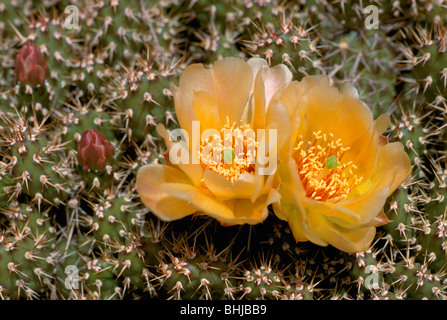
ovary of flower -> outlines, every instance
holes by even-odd
[[[323,134],[319,131],[313,132],[311,137],[306,143],[300,135],[297,145],[294,149],[294,157],[296,164],[297,170],[304,188],[306,192],[306,196],[318,201],[325,201],[330,200],[337,202],[346,198],[350,191],[362,181],[363,177],[358,177],[353,173],[357,167],[352,161],[342,163],[343,154],[351,148],[344,147],[340,139],[334,141],[334,137],[333,133]]]

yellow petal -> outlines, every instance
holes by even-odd
[[[411,162],[402,144],[398,142],[393,142],[395,143],[390,143],[382,147],[379,154],[379,159],[378,164],[376,168],[376,175],[386,175],[392,178],[391,181],[389,190],[388,195],[391,195],[408,176],[411,170]],[[384,185],[385,183],[383,180],[382,182]]]
[[[248,223],[253,224],[261,222],[261,218],[265,219],[266,216],[260,211],[261,201],[249,206],[250,200],[242,199],[232,199],[227,201],[223,201],[213,198],[202,191],[191,185],[176,183],[165,183],[162,187],[163,191],[173,196],[189,201],[199,212],[210,216],[227,225]],[[244,210],[234,204],[243,205]],[[266,204],[265,200],[262,204]]]
[[[374,132],[372,113],[366,105],[356,99],[357,95],[354,91],[355,89],[348,86],[341,92],[330,86],[329,78],[322,76],[304,77],[301,82],[292,82],[285,90],[280,99],[287,109],[291,119],[299,119],[299,125],[295,120],[292,124],[292,131],[295,137],[301,135],[305,141],[309,139],[312,132],[333,133],[335,139],[340,139],[344,146],[351,147],[344,156],[344,161],[361,161],[362,164],[356,175],[366,177],[371,174],[377,158],[378,142]]]
[[[309,214],[309,210],[301,204],[305,193],[300,182],[296,183],[297,181],[291,176],[285,176],[280,185],[278,191],[280,198],[278,201],[273,203],[274,214],[280,219],[287,220],[296,241],[310,241],[321,246],[325,246],[328,244],[320,238],[316,233],[311,230],[307,222],[307,215]],[[279,170],[284,170],[285,166],[281,166]],[[283,177],[280,173],[281,179]]]
[[[292,80],[293,75],[290,70],[284,64],[279,64],[271,68],[262,68],[262,74],[265,84],[264,83],[265,91],[265,108],[267,109],[271,101],[276,94],[283,88],[289,84]]]
[[[174,197],[163,191],[162,186],[167,181],[174,181],[185,184],[191,183],[187,176],[183,174],[180,170],[163,165],[155,164],[150,164],[142,167],[138,170],[136,182],[137,190],[143,204],[151,210],[156,215],[161,219],[165,221],[169,221],[179,219],[195,212],[196,208],[185,200]]]
[[[325,203],[333,208],[333,212],[332,216],[336,217],[340,220],[338,224],[351,227],[360,226],[372,222],[382,210],[388,196],[389,186],[381,189],[375,189],[363,197],[347,203],[342,201],[336,204]],[[358,219],[354,220],[346,219],[348,215],[354,213],[357,215]]]
[[[220,61],[216,61],[210,68],[206,68],[201,64],[194,64],[187,67],[183,72],[180,78],[178,87],[174,93],[174,100],[177,117],[181,128],[191,133],[192,121],[201,121],[201,130],[207,129],[206,125],[212,125],[214,129],[222,128],[226,123],[228,117],[231,123],[235,122],[239,126],[239,121],[249,98],[253,83],[253,72],[250,66],[242,59],[234,57],[228,57]],[[218,116],[215,120],[218,124],[210,123],[211,118],[210,113],[217,112]],[[200,99],[199,103],[195,103],[196,98]],[[211,103],[206,110],[207,102]]]
[[[269,203],[268,196],[264,195],[256,200],[255,202],[252,202],[248,199],[233,199],[225,203],[232,209],[234,216],[234,220],[240,223],[255,224],[259,223],[266,219],[268,212],[268,207]]]
[[[252,174],[247,173],[243,173],[245,174],[240,175],[236,181],[234,182],[234,186],[237,194],[236,198],[245,198],[250,199],[251,202],[253,202],[259,197],[254,197],[254,191],[257,187],[257,183],[260,183],[256,178],[256,176]],[[266,192],[261,192],[262,195]],[[263,181],[260,182],[262,183]]]
[[[351,228],[356,226],[373,225],[376,218],[382,210],[388,196],[400,185],[411,170],[411,163],[401,143],[396,142],[381,147],[379,154],[378,162],[372,177],[363,184],[351,191],[349,198],[334,204],[326,203],[327,206],[332,206],[336,214],[331,215],[341,220],[338,224]],[[357,222],[348,219],[342,213],[346,214],[351,213],[356,213],[360,216]]]
[[[251,123],[252,128],[256,129],[259,128],[263,128],[265,123],[266,102],[265,91],[265,85],[263,79],[262,73],[263,72],[259,71],[256,76],[254,83],[253,94],[253,98],[252,107],[253,109],[249,118],[249,123]]]
[[[280,101],[276,101],[271,103],[267,111],[265,125],[266,129],[265,134],[268,135],[270,129],[276,130],[277,134],[277,150],[278,154],[282,154],[286,152],[292,148],[290,136],[291,136],[291,124],[289,116],[286,107]],[[287,150],[283,150],[284,147]]]
[[[253,129],[264,128],[265,124],[265,117],[266,111],[275,95],[280,94],[283,88],[291,82],[292,78],[292,74],[286,66],[281,64],[269,69],[264,59],[262,63],[257,63],[253,66],[255,74],[255,79],[253,91],[253,110],[251,122]],[[250,64],[250,59],[248,63]]]
[[[354,99],[359,100],[359,94],[357,89],[351,83],[347,82],[343,83],[340,89],[340,92],[344,95],[352,97]]]
[[[268,62],[264,59],[256,57],[254,57],[247,60],[248,65],[252,68],[252,70],[255,77],[259,71],[262,67],[269,67],[269,66]]]
[[[382,135],[389,127],[391,121],[389,115],[385,113],[383,114],[381,114],[374,122],[374,129],[378,136]]]
[[[276,173],[278,169],[279,156],[278,151],[278,142],[283,143],[287,141],[284,137],[279,135],[275,124],[269,124],[263,135],[258,129],[258,134],[257,138],[259,143],[257,148],[257,152],[255,174],[255,187],[252,193],[251,199],[253,201],[262,194],[266,193],[268,189],[275,188],[280,184]],[[276,139],[274,135],[270,135],[270,129],[276,130]]]
[[[203,180],[208,189],[218,198],[224,200],[228,200],[234,198],[250,198],[255,188],[255,184],[256,182],[254,174],[244,173],[241,175],[233,182],[230,181],[225,177],[215,172],[210,170],[206,170],[203,175]]]
[[[194,91],[194,97],[193,108],[196,116],[200,122],[200,127],[201,131],[208,129],[219,129],[221,122],[218,103],[213,95],[208,92],[204,91]]]
[[[190,151],[192,147],[186,147],[182,145],[178,145],[180,152],[187,154],[187,158],[189,159],[187,163],[179,163],[175,165],[179,168],[190,178],[194,185],[199,186],[201,182],[202,176],[202,169],[200,164],[193,162],[192,156]],[[161,124],[157,124],[156,130],[164,140],[168,148],[167,152],[167,156],[169,160],[171,150],[173,146],[174,142],[172,142],[168,132],[165,127]]]
[[[235,197],[236,193],[235,189],[231,181],[230,181],[225,177],[213,171],[209,170],[205,170],[203,174],[203,181],[207,188],[217,197],[223,200],[227,200]]]
[[[272,204],[272,208],[275,215],[280,219],[284,221],[286,221],[288,220],[288,216],[287,216],[285,211],[281,209],[280,201],[279,201]]]
[[[300,101],[300,99],[303,93],[302,87],[301,83],[297,81],[293,81],[285,88],[280,97],[280,101],[282,105],[281,107],[286,108],[288,115],[288,119],[290,119],[291,125],[291,133],[295,133],[298,128],[298,121],[301,121],[305,118],[298,112],[302,111],[298,108]],[[276,102],[277,105],[280,102]]]
[[[339,220],[343,221],[343,223],[358,223],[361,218],[361,213],[350,210],[348,210],[344,207],[335,205],[329,202],[321,202],[308,198],[304,196],[300,196],[300,200],[303,206],[310,212],[316,212],[319,214],[330,217],[334,217]]]
[[[215,62],[212,69],[213,73],[213,81],[215,96],[219,107],[220,123],[220,129],[224,126],[228,117],[231,123],[235,122],[238,125],[250,94],[253,82],[253,73],[251,67],[242,59],[233,57],[229,57],[219,61]]]
[[[393,193],[409,174],[411,169],[411,163],[409,158],[404,149],[403,145],[398,142],[393,142],[380,147],[377,164],[371,177],[352,191],[347,199],[340,202],[340,205],[349,206],[364,201],[373,194],[385,189],[386,189],[386,197]]]
[[[201,212],[214,217],[217,219],[229,220],[234,218],[232,211],[226,206],[222,202],[212,198],[208,195],[198,188],[192,185],[177,183],[166,183],[161,186],[161,189],[168,194],[177,198],[185,200],[192,204],[197,210]]]
[[[253,78],[254,80],[252,84],[252,88],[250,89],[250,93],[253,93],[256,80],[258,72],[262,67],[267,67],[269,66],[266,60],[261,58],[253,57],[255,58],[250,58],[247,62],[247,63],[252,69],[253,74]],[[244,123],[251,124],[253,129],[254,127],[254,122],[253,124],[254,116],[253,117],[255,105],[254,107],[254,104],[256,99],[254,98],[254,94],[252,94],[251,99],[249,99],[248,103],[242,115],[241,119]]]
[[[376,227],[370,227],[350,229],[346,229],[338,227],[327,218],[322,215],[315,214],[309,215],[308,218],[309,225],[312,230],[320,236],[322,240],[342,251],[352,253],[364,251],[368,249],[372,242],[376,233]]]
[[[281,212],[278,216],[286,216],[293,235],[296,241],[310,241],[318,245],[322,246],[326,246],[327,244],[318,234],[314,232],[309,225],[307,220],[310,213],[305,207],[301,205],[300,198],[292,189],[288,189],[293,193],[286,197],[283,197],[283,192],[280,202],[279,208]],[[274,207],[278,210],[278,205]]]
[[[196,121],[199,120],[194,112],[193,106],[194,98],[194,91],[203,91],[212,93],[214,89],[213,86],[213,77],[211,69],[207,69],[201,64],[192,64],[185,68],[179,80],[179,86],[174,92],[174,101],[176,114],[180,127],[186,130],[190,133],[191,131],[192,121]]]

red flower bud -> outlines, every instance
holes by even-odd
[[[77,157],[79,164],[83,166],[84,171],[88,171],[89,167],[92,170],[104,171],[105,168],[108,162],[110,162],[115,152],[114,147],[110,142],[105,139],[104,135],[94,129],[90,129],[83,132],[81,139],[78,143],[78,152]]]
[[[15,74],[17,79],[24,85],[28,84],[32,87],[36,87],[39,83],[43,87],[45,79],[49,76],[49,70],[48,66],[41,53],[35,44],[29,41],[26,45],[21,48],[16,57]]]

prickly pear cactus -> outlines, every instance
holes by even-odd
[[[447,110],[445,98],[447,78],[447,9],[438,2],[427,5],[426,1],[396,1],[380,4],[375,1],[270,1],[251,0],[183,1],[124,1],[120,0],[0,1],[0,49],[2,60],[0,71],[0,299],[316,299],[446,299],[447,236],[446,185]],[[180,127],[175,113],[172,89],[185,67],[194,62],[209,64],[225,56],[262,57],[272,65],[282,63],[289,67],[295,80],[314,74],[329,75],[335,85],[352,82],[375,116],[387,112],[393,124],[387,133],[389,141],[402,141],[411,160],[412,174],[389,198],[383,211],[391,222],[379,228],[372,245],[367,251],[351,254],[305,242],[296,242],[287,224],[270,213],[266,221],[259,225],[223,226],[213,219],[202,216],[189,217],[173,222],[162,222],[142,204],[135,187],[137,171],[145,164],[164,162],[165,143],[155,128],[161,123],[170,130]],[[97,130],[113,145],[114,153],[104,170],[84,170],[78,163],[78,146],[84,130]],[[27,43],[33,43],[45,59],[49,70],[43,85],[32,86],[16,78],[17,55]],[[378,25],[370,28],[365,22],[367,18],[378,18]],[[377,9],[377,17],[364,10],[369,5]]]

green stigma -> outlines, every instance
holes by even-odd
[[[332,155],[326,159],[325,164],[327,169],[333,169],[337,167],[338,161],[335,155]]]
[[[222,152],[223,154],[224,162],[227,163],[232,163],[235,157],[235,153],[233,149],[231,148],[227,148]]]

